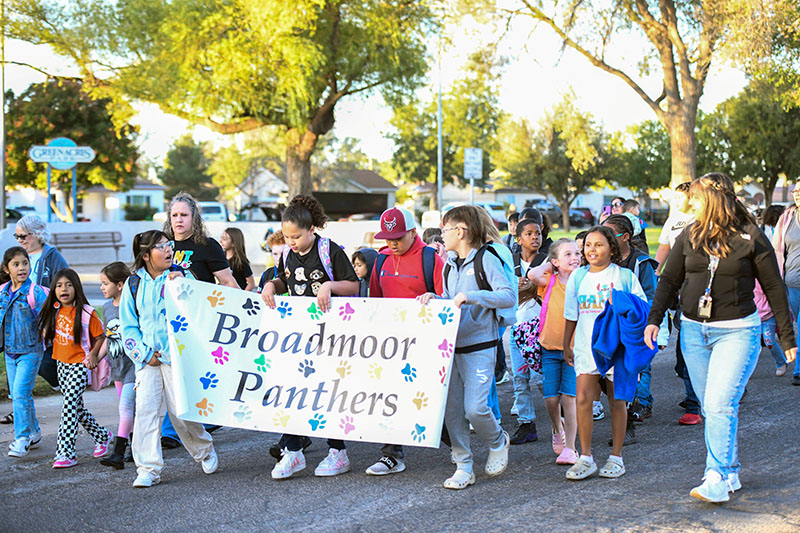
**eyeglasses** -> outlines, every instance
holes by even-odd
[[[26,239],[30,236],[30,232],[29,234],[14,234],[13,236],[16,240],[21,241]]]
[[[157,249],[163,252],[167,250],[167,249],[171,249],[170,250],[174,248],[174,241],[166,241],[168,242],[159,243],[153,246],[154,249]]]
[[[468,229],[465,227],[457,226],[454,226],[450,227],[445,227],[441,228],[441,232],[443,235],[448,232],[455,229],[461,229],[466,231]]]

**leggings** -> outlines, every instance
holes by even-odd
[[[119,402],[118,408],[119,418],[119,423],[117,435],[122,438],[128,438],[133,425],[135,402],[135,396],[134,383],[124,383],[120,381],[114,381],[117,390]]]

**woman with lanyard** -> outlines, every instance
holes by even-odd
[[[737,200],[732,182],[723,173],[710,173],[693,182],[688,195],[697,219],[681,233],[670,252],[660,278],[644,335],[646,345],[656,347],[659,325],[667,308],[681,287],[681,346],[692,383],[700,400],[702,411],[706,419],[705,434],[707,453],[704,481],[689,493],[702,501],[718,502],[728,501],[730,492],[740,489],[737,437],[739,404],[748,380],[755,368],[761,348],[761,324],[753,296],[756,279],[761,283],[782,332],[781,343],[788,362],[795,359],[797,349],[786,294],[772,247],[750,214]]]

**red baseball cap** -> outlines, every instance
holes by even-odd
[[[399,207],[394,207],[383,212],[380,219],[380,231],[375,234],[374,238],[381,239],[398,239],[404,236],[407,232],[416,228],[416,224],[413,214],[407,210]]]

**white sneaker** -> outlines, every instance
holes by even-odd
[[[387,456],[384,456],[370,467],[366,469],[366,474],[371,475],[385,475],[402,472],[405,470],[406,466],[402,460]]]
[[[699,486],[692,489],[690,495],[695,498],[708,502],[717,503],[729,501],[729,487],[727,479],[723,480],[720,474],[715,471],[711,470],[706,473],[703,479],[703,483]]]
[[[315,476],[322,477],[330,477],[349,472],[350,468],[350,463],[348,458],[346,449],[339,450],[330,448],[327,456],[319,464],[315,470]]]
[[[739,477],[739,473],[729,473],[727,478],[727,482],[729,487],[729,492],[734,492],[741,489],[742,487]]]
[[[147,473],[142,473],[137,475],[137,476],[133,483],[133,487],[138,488],[148,488],[152,486],[160,483],[160,477],[154,477]]]
[[[15,457],[22,457],[26,456],[29,452],[30,446],[30,438],[23,437],[13,441],[9,446],[8,456]]]
[[[594,401],[593,404],[593,420],[600,420],[604,418],[605,414],[603,405],[601,401]]]
[[[273,479],[284,479],[290,477],[295,473],[304,470],[306,467],[306,462],[302,451],[289,451],[284,449],[282,453],[282,457],[281,459],[272,470],[271,475]]]
[[[40,444],[41,440],[41,432],[35,432],[37,433],[32,433],[30,436],[30,444],[29,448],[32,449],[38,448]]]
[[[508,371],[506,370],[500,379],[496,381],[496,385],[498,385],[506,383],[510,381],[511,377]]]
[[[504,446],[498,450],[489,449],[489,454],[485,468],[486,475],[495,476],[502,474],[505,470],[508,464],[508,456],[510,445],[510,438],[507,432],[503,431],[504,442]]]
[[[207,457],[201,461],[201,465],[202,469],[205,474],[212,474],[217,471],[219,464],[218,457],[214,448],[212,447],[211,451]]]

